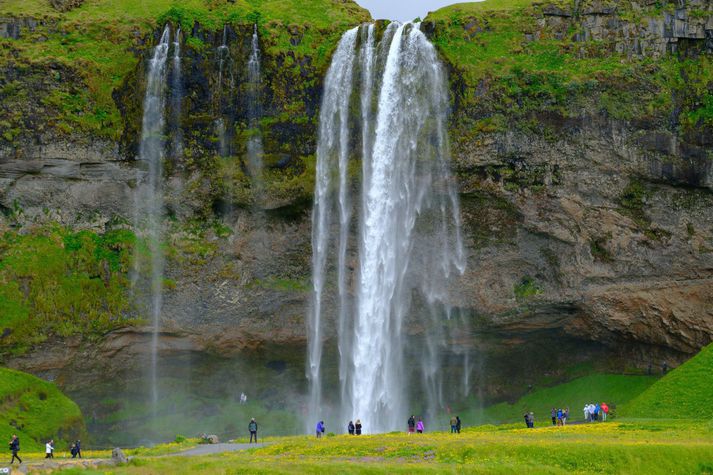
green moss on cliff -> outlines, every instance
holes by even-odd
[[[131,232],[123,230],[111,231],[101,235],[88,231],[73,232],[57,225],[21,231],[9,230],[0,235],[0,339],[2,343],[0,353],[21,353],[51,336],[96,335],[126,324],[130,308],[127,297],[128,281],[126,277],[130,264],[134,237]]]
[[[22,452],[44,450],[44,444],[50,439],[54,439],[56,450],[63,450],[72,441],[78,438],[86,440],[86,430],[82,414],[78,406],[68,398],[53,384],[24,373],[0,367],[0,425],[3,435],[16,434],[20,439]]]
[[[557,139],[557,130],[576,124],[583,113],[593,114],[604,112],[615,119],[640,121],[666,126],[675,118],[674,126],[689,129],[711,124],[711,60],[709,56],[664,55],[658,58],[654,55],[645,57],[620,50],[613,39],[583,41],[582,12],[607,10],[618,21],[630,21],[651,16],[663,18],[664,12],[673,13],[675,3],[665,2],[635,10],[628,2],[611,2],[603,4],[557,0],[544,3],[521,0],[487,0],[483,2],[453,5],[430,14],[425,20],[437,48],[456,73],[452,78],[460,111],[468,111],[458,116],[459,137],[466,141],[483,132],[481,122],[490,117],[507,116],[509,121],[492,121],[487,125],[490,132],[514,126]]]
[[[142,50],[152,46],[151,32],[166,22],[181,23],[189,47],[199,50],[201,39],[190,36],[196,25],[207,31],[218,31],[225,23],[248,24],[258,23],[269,54],[310,55],[316,63],[325,64],[342,31],[349,26],[368,20],[368,12],[351,1],[337,3],[330,0],[318,0],[307,2],[276,0],[223,2],[215,0],[157,0],[149,2],[137,0],[97,0],[84,2],[82,6],[65,13],[56,12],[43,0],[9,0],[0,4],[0,17],[33,20],[32,28],[22,23],[19,39],[0,39],[0,87],[4,84],[2,72],[22,68],[50,74],[57,64],[74,71],[81,79],[65,91],[51,92],[43,101],[48,108],[50,122],[57,130],[68,133],[76,130],[113,139],[120,138],[122,131],[121,115],[112,95],[136,67]],[[0,123],[0,133],[7,142],[12,142],[18,134],[14,132],[26,117],[7,124]]]

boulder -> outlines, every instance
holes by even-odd
[[[112,450],[112,461],[116,463],[117,464],[123,464],[128,462],[128,459],[122,450],[122,449],[117,447]]]
[[[55,10],[62,12],[67,12],[80,6],[81,6],[84,0],[50,0],[50,3]]]

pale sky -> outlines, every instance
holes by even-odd
[[[466,0],[355,0],[362,6],[369,9],[374,19],[386,19],[402,21],[410,21],[418,17],[424,18],[429,11],[434,11],[442,7],[456,3],[462,3]]]

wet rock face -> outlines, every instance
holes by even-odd
[[[543,28],[552,29],[558,39],[564,38],[574,30],[576,31],[572,39],[577,42],[601,42],[608,45],[613,52],[646,57],[659,57],[670,53],[699,54],[713,51],[711,41],[713,30],[713,10],[708,0],[692,0],[678,3],[675,13],[653,14],[647,9],[656,2],[642,1],[630,2],[631,14],[624,18],[619,15],[619,5],[597,0],[589,0],[576,3],[574,7],[544,6],[539,24]],[[533,39],[542,33],[538,32],[532,35]]]

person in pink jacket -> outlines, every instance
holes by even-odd
[[[422,420],[423,419],[419,417],[416,427],[417,433],[423,433],[424,431],[424,424]]]

